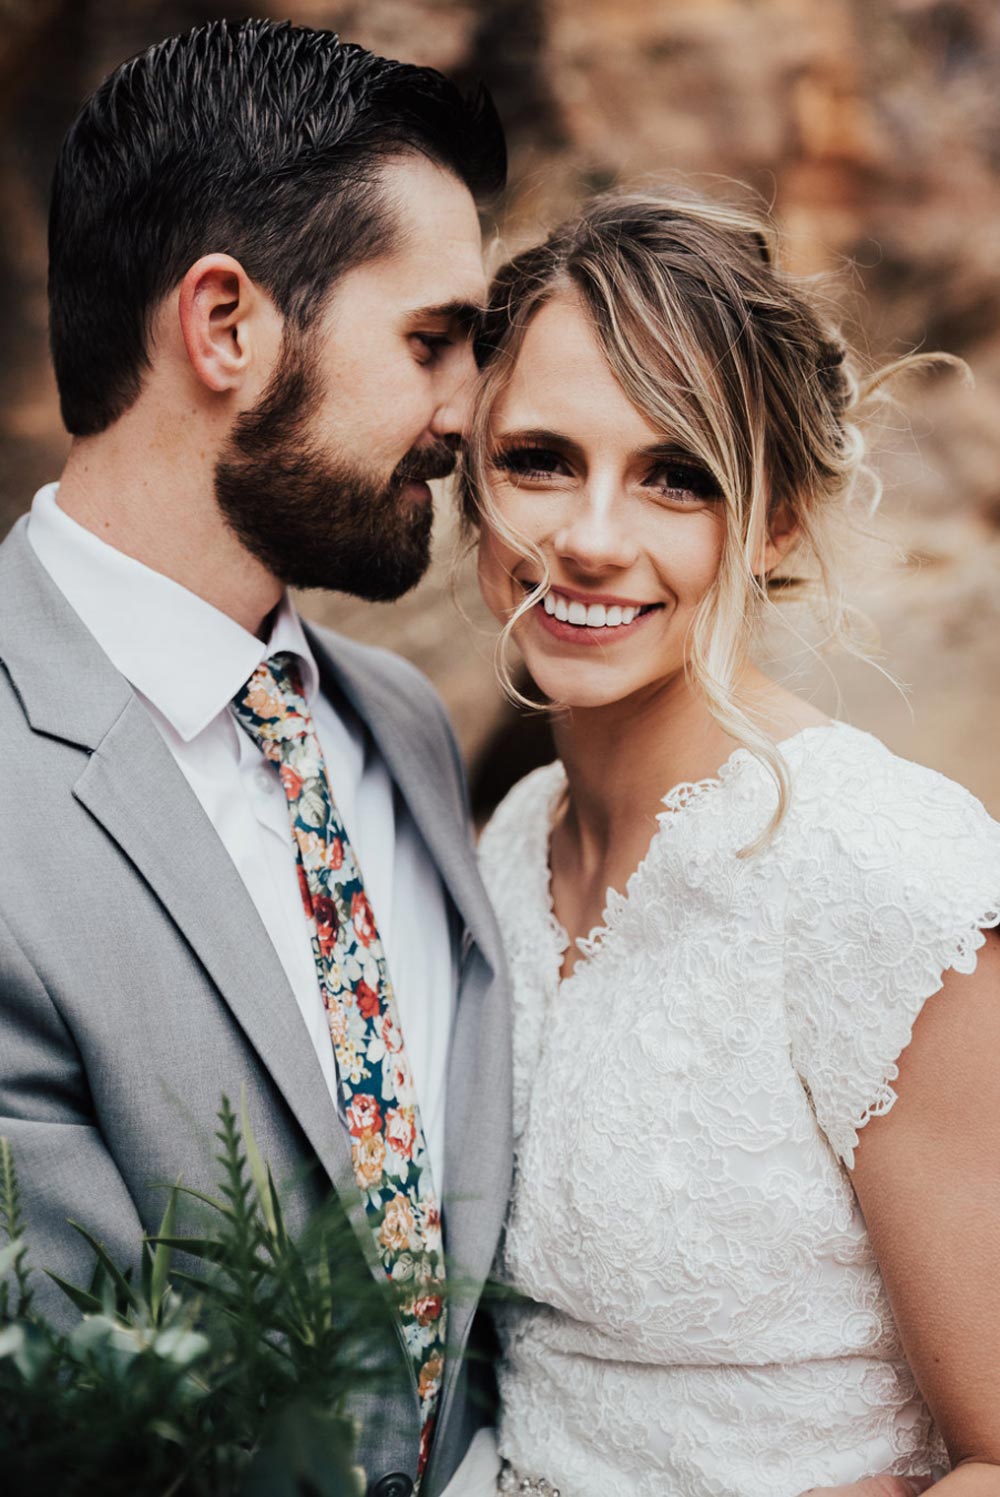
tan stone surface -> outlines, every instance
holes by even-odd
[[[522,244],[594,186],[681,171],[708,185],[719,176],[749,181],[771,204],[786,234],[789,263],[801,271],[837,271],[860,338],[874,360],[916,346],[945,348],[967,356],[978,378],[975,392],[941,381],[914,397],[914,427],[881,434],[888,483],[883,522],[905,559],[863,586],[859,600],[880,626],[886,665],[911,686],[909,704],[871,668],[832,660],[851,720],[882,733],[894,747],[966,780],[1000,815],[998,562],[1000,558],[1000,180],[1000,9],[986,0],[839,0],[619,0],[296,0],[280,13],[322,25],[392,55],[488,78],[512,130],[512,185],[501,219],[502,245]],[[0,528],[26,506],[32,486],[57,470],[64,444],[44,355],[44,195],[38,190],[73,102],[115,58],[161,34],[174,12],[191,20],[212,6],[93,0],[86,13],[53,4],[34,26],[8,27],[0,44],[0,75],[21,80],[2,106],[8,129],[0,155],[2,315],[8,356],[0,368]],[[472,622],[457,615],[448,596],[453,526],[442,522],[433,573],[414,594],[390,609],[312,595],[305,611],[411,655],[442,687],[470,753],[487,740],[498,709],[490,668],[491,644],[468,565],[456,583]],[[805,687],[832,704],[832,689],[815,663],[804,672]]]

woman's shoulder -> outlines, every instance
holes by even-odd
[[[826,734],[808,734],[789,749],[793,799],[787,820],[786,991],[794,1063],[808,1087],[818,1119],[840,1157],[851,1164],[859,1127],[895,1102],[896,1062],[924,1002],[940,990],[945,971],[972,972],[987,929],[1000,923],[1000,828],[973,794],[939,773],[901,758],[872,736],[838,724]]]
[[[911,865],[930,861],[939,866],[941,854],[960,855],[963,841],[982,850],[1000,845],[1000,828],[970,791],[936,770],[900,757],[873,735],[837,721],[825,728],[807,729],[785,747],[792,787],[789,821],[792,842],[808,852],[820,837],[847,859],[859,859],[866,864],[897,857]]]
[[[836,916],[841,949],[852,931],[852,944],[867,945],[870,959],[889,961],[903,931],[921,931],[921,940],[955,959],[944,964],[965,968],[964,942],[982,927],[996,924],[1000,885],[1000,827],[967,789],[934,770],[899,757],[875,737],[840,723],[826,731],[801,735],[790,758],[792,789],[786,846],[790,927],[811,931]],[[819,905],[826,907],[825,922],[819,918]]]

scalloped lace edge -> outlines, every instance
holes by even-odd
[[[875,1097],[857,1118],[844,1128],[836,1144],[836,1152],[848,1169],[852,1169],[860,1132],[872,1118],[886,1115],[899,1099],[892,1084],[899,1076],[898,1061],[912,1041],[914,1027],[925,1004],[943,990],[945,976],[950,970],[971,976],[978,964],[978,953],[986,941],[985,931],[1000,928],[1000,900],[989,906],[981,917],[970,922],[960,934],[945,940],[940,964],[934,986],[915,995],[917,1008],[905,1030],[904,1038],[893,1061],[887,1065],[877,1085]],[[971,966],[960,965],[970,954],[973,958]]]

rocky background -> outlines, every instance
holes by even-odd
[[[881,631],[881,663],[907,686],[904,694],[870,666],[836,656],[821,664],[779,638],[775,656],[820,703],[883,736],[897,750],[961,778],[1000,815],[1000,697],[996,689],[1000,657],[1000,7],[988,0],[357,0],[225,6],[214,0],[0,0],[0,485],[0,534],[28,506],[34,487],[57,473],[66,446],[46,358],[44,281],[46,193],[54,153],[79,99],[120,59],[170,32],[216,15],[255,12],[326,26],[379,51],[489,82],[510,130],[511,187],[496,216],[494,253],[522,244],[594,187],[678,172],[710,188],[719,176],[747,181],[763,196],[786,233],[786,260],[800,272],[834,272],[847,324],[873,362],[917,347],[946,349],[969,360],[976,388],[942,378],[905,391],[906,417],[888,419],[876,435],[887,486],[873,568],[855,597]],[[477,603],[468,561],[456,563],[454,528],[442,495],[435,566],[429,579],[400,605],[377,607],[316,595],[301,600],[307,614],[404,652],[429,672],[447,698],[485,800],[538,748],[539,725],[511,725],[492,682],[492,631]]]

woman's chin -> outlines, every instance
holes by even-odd
[[[621,672],[581,662],[575,665],[555,665],[549,660],[539,659],[534,652],[525,652],[524,658],[529,673],[538,690],[558,709],[577,710],[588,710],[612,707],[628,698],[634,688],[629,682],[623,681]]]

